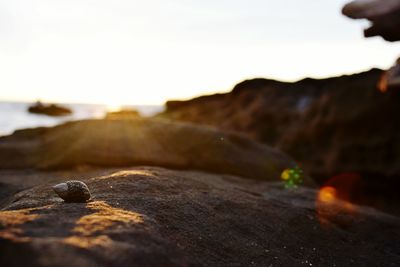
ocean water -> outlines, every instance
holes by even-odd
[[[69,116],[59,117],[52,117],[44,115],[32,114],[27,111],[28,107],[33,103],[9,102],[0,102],[0,136],[10,134],[18,129],[31,128],[43,126],[54,126],[69,121],[93,118],[103,118],[110,109],[105,105],[79,104],[59,104],[69,108],[73,111],[73,114]],[[151,116],[163,110],[163,106],[129,106],[129,107],[134,108],[140,112],[144,116]],[[127,108],[128,106],[123,106]]]

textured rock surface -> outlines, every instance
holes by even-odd
[[[196,169],[229,174],[258,179],[270,179],[274,177],[279,181],[280,174],[285,168],[294,166],[294,162],[282,153],[263,145],[238,135],[226,133],[209,128],[188,124],[148,119],[133,119],[129,120],[93,120],[73,122],[52,128],[42,128],[18,131],[10,136],[0,138],[0,169],[27,168],[53,169],[84,165],[111,166],[151,165],[185,169]]]
[[[52,192],[51,183],[45,183],[19,193],[3,202],[0,218],[0,266],[7,266],[271,266],[397,266],[400,261],[399,233],[400,225],[398,219],[372,210],[339,202],[329,203],[329,197],[320,198],[326,202],[316,201],[316,192],[310,189],[301,188],[295,192],[283,190],[280,184],[254,181],[226,175],[215,175],[198,172],[176,171],[152,167],[143,167],[120,170],[99,170],[70,173],[25,173],[21,170],[14,174],[17,178],[33,184],[40,180],[45,181],[51,177],[55,180],[64,179],[64,175],[79,175],[92,190],[93,202],[66,204]],[[13,176],[12,171],[0,171],[0,182],[6,176]]]
[[[400,125],[399,121],[400,107],[400,90],[390,90],[385,93],[380,92],[377,87],[383,71],[374,69],[368,72],[347,76],[320,80],[306,79],[293,83],[287,83],[263,79],[248,80],[239,84],[229,93],[202,97],[187,101],[173,101],[167,103],[167,111],[159,116],[173,119],[211,125],[229,131],[239,132],[257,140],[279,148],[291,156],[321,184],[333,177],[342,173],[355,173],[361,176],[361,183],[356,190],[363,190],[363,194],[368,196],[367,203],[374,195],[398,200],[398,194],[400,171]],[[390,200],[386,202],[390,205],[395,202]]]

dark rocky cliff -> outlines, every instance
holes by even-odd
[[[362,195],[373,194],[397,197],[398,179],[400,175],[400,91],[393,90],[383,93],[376,89],[383,72],[377,69],[373,69],[367,72],[353,75],[318,80],[309,78],[293,83],[288,83],[264,79],[247,80],[235,86],[231,93],[200,97],[187,101],[171,101],[166,104],[167,110],[158,116],[179,120],[210,125],[226,130],[239,132],[252,138],[280,149],[296,159],[305,170],[320,184],[328,182],[332,177],[349,173],[360,178],[358,189],[362,191]]]

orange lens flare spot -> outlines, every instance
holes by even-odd
[[[318,195],[318,200],[324,203],[331,203],[335,201],[336,201],[337,192],[335,188],[330,186],[326,186],[326,187],[321,188]]]
[[[387,92],[388,88],[388,81],[387,83],[388,78],[388,74],[385,72],[381,77],[377,85],[378,88],[380,92],[384,93]]]

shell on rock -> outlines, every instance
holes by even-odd
[[[61,198],[66,202],[71,202],[78,203],[85,202],[91,198],[91,195],[88,186],[84,183],[80,181],[72,180],[71,181],[67,181],[53,186],[53,189],[58,195]]]

